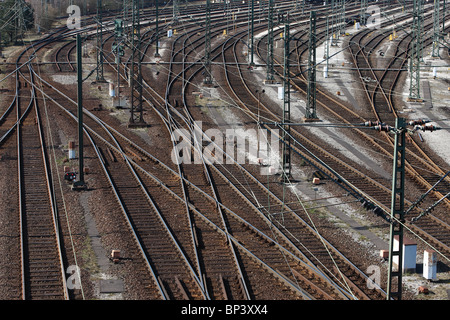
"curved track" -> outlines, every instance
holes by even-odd
[[[197,20],[197,8],[183,16],[179,26],[165,24],[161,29],[176,27],[179,33],[170,40],[170,54],[160,73],[155,75],[151,68],[144,68],[143,96],[146,116],[152,127],[161,128],[157,134],[160,144],[156,149],[138,139],[133,132],[119,126],[106,113],[91,111],[85,106],[84,133],[89,142],[88,152],[108,189],[105,193],[109,201],[114,201],[131,240],[129,249],[137,259],[139,281],[150,299],[193,299],[197,300],[250,299],[385,299],[385,291],[369,289],[367,285],[368,277],[319,233],[301,200],[287,203],[281,186],[269,187],[265,178],[274,183],[273,177],[262,176],[255,165],[238,165],[233,155],[206,135],[207,130],[217,128],[196,105],[192,94],[203,87],[204,57],[203,25]],[[72,92],[52,84],[47,75],[37,72],[30,63],[28,72],[17,71],[16,97],[2,117],[2,144],[9,146],[16,129],[19,188],[19,206],[23,248],[23,272],[22,298],[27,299],[52,298],[69,299],[64,272],[70,250],[61,246],[60,232],[66,233],[58,215],[58,203],[47,153],[47,144],[40,118],[38,95],[45,98],[61,117],[76,122],[76,102]],[[223,38],[223,29],[229,26],[218,9],[213,16],[215,28],[211,29],[213,72],[214,78],[223,81],[222,89],[253,123],[263,119],[279,122],[280,110],[261,101],[251,80],[251,71],[241,54],[246,43],[247,17],[245,13],[238,15],[233,34]],[[314,141],[307,132],[292,130],[293,152],[323,172],[377,214],[386,217],[390,204],[390,185],[332,149],[327,144]],[[361,78],[377,78],[376,86],[366,86],[367,96],[379,121],[389,122],[395,111],[391,96],[399,74],[388,74],[388,69],[401,69],[405,62],[404,53],[408,45],[407,37],[402,37],[395,56],[387,65],[384,72],[374,71],[371,54],[383,40],[384,35],[374,36],[361,31],[351,38],[349,48],[360,73]],[[52,55],[58,72],[72,72],[77,68],[72,64],[74,43],[56,34],[42,42],[43,46],[54,46],[55,40],[60,43]],[[429,159],[419,162],[423,156],[411,156],[410,172],[424,190],[428,189],[444,172]],[[320,89],[318,96],[320,105],[346,121],[365,123],[363,118]],[[429,214],[414,225],[415,231],[432,236],[433,243],[443,251],[448,250],[448,239],[430,228],[438,225]],[[295,46],[290,56],[299,66],[306,51],[306,32],[300,30],[296,35]],[[150,27],[143,35],[146,40],[143,64],[153,54],[155,37],[151,22],[146,22]],[[365,139],[386,155],[390,155],[390,149],[379,143],[379,139],[364,133]],[[296,77],[291,80],[294,88],[304,91],[305,78]],[[182,153],[173,153],[182,135],[186,144]],[[264,203],[282,207],[282,214],[273,214]],[[117,65],[107,58],[105,67],[111,72],[117,72]],[[264,37],[256,41],[260,60],[266,60],[261,50]],[[113,37],[111,33],[104,42],[104,50],[109,50]],[[128,63],[123,63],[121,77],[126,82]],[[255,31],[265,29],[265,23],[255,24]],[[175,160],[186,159],[189,152],[195,162]],[[307,24],[298,13],[299,26]],[[17,120],[10,119],[16,107]],[[205,156],[205,151],[214,150],[214,155]],[[448,235],[448,225],[443,221],[444,231]],[[414,171],[419,167],[426,167],[424,172]],[[16,65],[26,61],[21,56]],[[197,120],[203,120],[203,126],[199,127]],[[282,74],[278,63],[275,71]],[[25,112],[24,97],[28,104]],[[155,78],[162,82],[155,85]],[[433,172],[428,178],[425,172]]]

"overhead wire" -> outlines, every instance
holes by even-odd
[[[258,203],[258,201],[256,197],[251,189],[248,184],[248,182],[245,177],[244,178],[247,182],[246,182],[249,189],[245,188],[242,184],[240,180],[232,173],[221,164],[220,164],[224,169],[228,171],[231,176],[233,176],[236,181],[245,189],[247,189],[247,192],[251,195],[252,195],[256,202]],[[288,264],[287,260],[286,261],[286,262],[289,268],[291,268],[289,262]],[[285,258],[286,260],[287,258],[285,255]],[[296,279],[295,276],[294,279]],[[272,231],[273,233],[273,230]]]
[[[248,188],[250,189],[246,191],[251,195],[253,195],[253,197],[258,204],[259,202],[257,198],[256,200],[256,196],[253,193],[250,187]],[[238,183],[242,185],[242,184],[238,178],[236,177],[230,172],[230,173],[235,179]],[[272,216],[273,215],[269,214],[269,219],[272,220]],[[339,270],[339,266],[335,263],[335,267]],[[347,283],[347,288],[351,293],[351,290]],[[290,269],[290,266],[286,259],[287,266],[288,265]],[[326,248],[329,254],[331,254],[328,250],[328,248]],[[302,204],[302,206],[305,211],[305,208]],[[342,278],[345,282],[345,278],[343,277]],[[316,232],[318,232],[317,228],[315,228],[316,230]],[[334,261],[333,257],[330,258]],[[221,164],[219,164],[223,167],[225,167]],[[300,201],[299,197],[298,200]],[[248,186],[248,183],[247,184]],[[320,237],[321,239],[321,236]],[[303,244],[302,245],[303,247]]]
[[[224,100],[223,100],[219,97],[215,97],[218,99],[230,106],[230,105],[237,108],[238,109],[243,111],[242,108],[238,107],[240,106],[236,104],[233,104]],[[197,87],[197,88],[201,88],[201,86],[196,86],[195,84],[191,83],[189,83],[189,85],[193,85]],[[225,92],[226,92],[226,90],[222,90]],[[252,114],[255,115],[257,114]]]
[[[445,257],[444,253],[438,249],[436,248],[425,239],[419,235],[415,232],[409,227],[404,223],[397,218],[396,217],[390,216],[391,219],[395,219],[391,223],[395,222],[400,224],[407,229],[417,237],[420,239],[427,245],[434,250],[443,257],[447,260],[450,261],[450,258]],[[296,141],[295,137],[286,132],[287,135],[289,135],[290,139]],[[283,131],[285,129],[281,127],[280,127]]]

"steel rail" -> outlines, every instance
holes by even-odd
[[[167,102],[167,99],[166,100]]]
[[[188,83],[190,82],[189,80]],[[166,101],[167,101],[167,100],[166,99]],[[226,178],[225,177],[225,179],[226,179]]]
[[[185,111],[189,116],[191,118],[186,121],[187,120],[183,120],[187,125],[190,129],[193,122],[193,118],[192,117],[187,109],[185,99],[185,87],[184,85],[183,92],[183,102],[185,110]],[[236,192],[240,193],[250,206],[253,207],[256,212],[260,213],[260,212],[259,208],[256,208],[254,204],[246,198],[246,196],[242,194],[241,193],[236,187],[232,186]],[[190,83],[192,82],[192,78],[196,75],[196,73],[200,72],[201,68],[200,68],[191,75],[190,78],[184,83]],[[229,181],[222,173],[213,166],[212,166],[225,181]],[[282,233],[279,234],[289,243],[291,241]],[[270,223],[265,215],[260,215],[267,221],[265,222],[270,224]],[[165,103],[167,108],[168,102],[167,96],[166,95]],[[203,158],[202,158],[204,167],[206,165]],[[209,172],[205,172],[208,176],[210,181]],[[179,117],[183,118],[182,114],[178,114]],[[299,252],[305,259],[306,257],[302,254],[304,253]],[[297,247],[290,243],[290,244],[295,248]],[[183,71],[178,75],[179,77],[183,72]],[[242,31],[240,34],[244,34]],[[220,55],[220,53],[216,56],[216,57]],[[191,130],[192,133],[195,130]],[[223,53],[223,48],[222,50],[222,55]]]
[[[128,213],[111,176],[103,160],[103,158],[92,135],[94,135],[118,154],[121,154],[124,161],[130,164],[132,163],[128,156],[124,154],[122,148],[114,145],[109,142],[97,132],[84,124],[83,130],[89,139],[93,147],[104,173],[109,183],[112,187],[112,191],[118,203],[132,233],[134,239],[138,247],[143,258],[146,262],[147,267],[153,277],[154,282],[157,286],[162,299],[167,300],[168,298],[161,284],[156,275],[156,274],[147,254],[131,221]],[[53,102],[72,119],[77,123],[79,119],[71,111],[54,99],[47,93],[44,92],[40,87],[35,88],[40,91],[45,97]],[[112,136],[110,129],[100,119],[96,119],[95,115],[94,115],[84,108],[84,112],[101,126],[104,127],[107,133]],[[76,102],[60,91],[52,87],[52,89],[72,103],[76,105]],[[42,79],[40,80],[51,87],[51,84]]]
[[[402,59],[402,66],[407,60],[407,49],[397,54],[398,49],[400,45],[398,45],[396,53],[392,58],[379,80],[378,78],[372,69],[372,73],[377,81],[377,85],[370,96],[367,89],[366,91],[374,112],[377,116],[378,114],[373,98],[375,90],[379,89],[382,90],[383,94],[393,113],[394,117],[398,117],[392,101],[392,93],[399,77],[400,72],[395,72],[391,86],[387,89],[390,93],[385,93],[385,90],[382,86],[382,81],[387,75],[390,70],[389,66],[393,64],[398,59]],[[445,173],[442,168],[436,165],[434,161],[420,148],[414,140],[412,140],[414,149],[420,151],[421,157],[414,152],[409,150],[408,155],[411,155],[424,166],[434,173],[438,176],[443,176]],[[427,188],[431,188],[432,184],[420,175],[411,163],[411,161],[406,160],[406,168],[411,177],[417,181],[418,183]],[[431,219],[432,219],[450,232],[450,226],[433,215],[429,215]],[[432,191],[437,199],[443,199],[444,195],[440,192],[436,190]],[[436,241],[448,251],[450,252],[450,247],[441,241],[433,237]],[[385,136],[392,147],[393,145],[393,139],[386,134]],[[367,56],[363,53],[365,61],[369,67],[372,67]],[[356,55],[352,50],[352,55],[356,65],[357,62]],[[450,207],[450,201],[447,199],[446,203],[447,207]],[[411,39],[406,43],[406,47],[408,48],[411,41]],[[406,41],[407,37],[406,36],[402,38],[401,42]],[[357,45],[361,48],[360,44],[361,38]],[[421,227],[412,225],[416,229]],[[363,52],[360,48],[357,52]]]
[[[17,57],[16,90],[17,123],[14,125],[17,129],[18,172],[19,184],[19,201],[20,227],[21,233],[20,237],[21,249],[22,287],[22,298],[26,300],[29,296],[28,287],[25,275],[25,243],[23,235],[25,230],[23,222],[26,214],[25,205],[25,194],[23,180],[25,170],[23,167],[23,161],[22,132],[21,127],[22,123],[33,107],[34,107],[41,153],[46,181],[47,194],[50,205],[50,212],[51,214],[56,244],[56,249],[58,253],[60,277],[63,288],[62,289],[63,295],[65,299],[69,299],[69,295],[67,289],[64,264],[62,254],[57,208],[53,191],[53,186],[51,173],[48,164],[48,160],[45,148],[45,140],[43,135],[42,126],[39,115],[33,74],[31,66],[28,63],[28,67],[30,74],[30,79],[27,78],[19,68],[19,62],[22,57],[32,46],[29,46]],[[32,84],[30,91],[30,100],[26,109],[21,116],[20,111],[19,83],[19,76],[23,77],[26,81]]]
[[[389,156],[392,157],[392,156],[386,149],[381,147],[376,141],[371,138],[365,133],[358,129],[353,129],[359,131],[360,135],[366,138],[374,145],[378,148],[384,153]],[[361,119],[361,121],[364,121],[364,119],[360,118],[359,115],[350,110],[344,106],[339,102],[328,95],[319,90],[318,91],[329,99],[333,101],[338,105],[345,109],[349,112],[353,114],[357,117]],[[323,104],[319,99],[318,103],[326,109],[341,119],[348,124],[348,120],[343,118],[341,115],[337,114],[334,110],[330,109],[327,105]],[[301,92],[305,92],[300,88],[293,82],[293,81],[291,83]],[[385,211],[389,208],[385,207]],[[259,49],[259,45],[258,47],[258,51]]]
[[[152,179],[156,182],[176,199],[182,203],[185,203],[185,199],[180,197],[179,195],[173,192],[170,188],[165,185],[165,183],[154,176],[136,163],[125,154],[121,155],[125,158],[140,171]],[[195,188],[198,192],[203,194],[205,198],[208,198],[211,202],[215,203],[216,200],[199,188],[191,183],[183,177],[178,176],[178,173],[166,166],[165,166],[163,162],[151,155],[151,158],[155,160],[158,163],[164,166],[176,176],[185,180],[186,183]],[[225,235],[228,233],[222,229],[207,218],[193,206],[189,205],[189,209],[210,225],[212,226],[214,230]],[[87,130],[99,138],[113,150],[118,153],[121,153],[116,147],[99,135],[85,124],[85,132]],[[41,91],[47,98],[51,100],[60,108],[65,112],[75,121],[77,121],[76,116],[47,94]],[[280,274],[269,267],[261,260],[254,256],[254,259],[267,268],[272,273],[278,276],[281,281],[283,277]],[[222,208],[233,214],[238,218],[241,218],[237,214],[227,208],[220,203],[219,204]],[[230,238],[234,243],[236,245],[244,248],[239,241],[232,237]],[[263,233],[247,222],[245,222],[248,226],[252,228],[257,232],[263,235]],[[267,236],[265,237],[281,248],[279,243]],[[285,249],[284,249],[286,253],[290,254],[293,258],[298,259],[296,255]],[[99,162],[102,162],[102,156],[98,153]],[[84,110],[88,116],[91,116],[88,111]],[[296,287],[295,291],[301,290],[300,288]],[[132,144],[132,140],[128,142]],[[116,196],[120,199],[120,196]],[[143,152],[148,153],[143,150]]]
[[[330,248],[348,263],[364,277],[367,278],[367,276],[355,266],[344,256],[325,239],[323,239],[329,248]],[[312,228],[309,224],[300,217],[296,215],[295,214],[295,218],[296,218],[309,228],[311,232],[317,234],[317,231]],[[258,101],[258,99],[248,87],[245,81],[242,81],[244,86],[249,93],[254,99],[256,101]],[[248,113],[252,113],[252,111],[248,109],[247,104],[239,99],[239,97],[235,94],[236,99],[239,101],[241,106],[245,108],[250,112]],[[263,108],[267,108],[261,103],[260,106]],[[267,126],[266,128],[272,131],[271,128]],[[278,200],[279,203],[283,203],[279,198]],[[276,196],[272,194],[273,197],[277,199],[277,197]],[[243,80],[242,74],[240,74],[241,79]],[[291,209],[287,209],[288,212]],[[295,212],[292,209],[291,212]]]

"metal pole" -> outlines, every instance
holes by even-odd
[[[433,19],[434,20],[433,27],[433,34],[432,53],[432,57],[439,57],[439,53],[440,45],[439,43],[440,39],[440,20],[439,22],[440,15],[440,11],[439,13],[440,7],[440,0],[434,0],[434,4]]]
[[[211,52],[211,27],[210,22],[211,24],[210,17],[211,9],[210,0],[206,0],[206,14],[205,35],[205,67],[204,84],[212,84],[211,65],[211,60],[210,56]]]
[[[86,189],[86,185],[84,179],[84,171],[83,138],[83,103],[82,99],[83,93],[82,86],[83,82],[82,77],[82,46],[81,35],[77,34],[76,38],[77,54],[77,85],[78,107],[78,137],[79,155],[78,153],[79,161],[79,178],[77,182],[76,180],[71,188],[75,190],[80,189]]]
[[[288,183],[291,176],[291,150],[290,127],[289,123],[290,121],[290,71],[289,56],[290,48],[289,44],[290,38],[290,29],[289,22],[286,22],[284,29],[284,72],[283,76],[284,80],[284,93],[283,122],[283,126],[282,139],[283,143],[282,148],[282,166],[281,181],[284,183]]]
[[[407,100],[421,102],[420,87],[420,64],[422,57],[422,39],[423,17],[423,12],[422,10],[423,6],[421,0],[413,0],[413,16],[412,35],[411,50],[409,67],[410,71],[410,81],[409,96]]]
[[[273,44],[274,40],[273,31],[273,11],[274,1],[276,0],[267,0],[269,1],[268,6],[268,26],[267,47],[267,69],[266,82],[270,83],[274,81],[274,74],[273,53]]]
[[[308,70],[307,97],[307,103],[306,110],[305,121],[317,121],[316,106],[316,12],[311,10],[310,15],[309,45]]]
[[[117,79],[116,98],[117,104],[116,108],[121,106],[120,95],[120,72],[121,56],[124,54],[122,40],[123,42],[123,20],[119,19],[115,19],[115,42],[113,45],[113,53],[116,54],[117,74]]]
[[[406,126],[406,122],[404,118],[397,118],[395,126],[395,144],[394,149],[393,172],[391,207],[390,239],[389,246],[389,263],[387,289],[387,299],[389,300],[395,297],[401,301],[402,295],[403,249],[403,225],[405,221],[404,216],[404,201],[405,191],[404,187],[405,179],[405,152],[406,148],[405,144]],[[397,257],[397,270],[394,272],[394,257]],[[396,239],[398,242],[398,248],[394,251],[394,243]],[[392,288],[395,277],[397,279],[396,288]]]
[[[78,94],[77,92],[78,98],[78,127],[79,149],[79,167],[80,173],[79,171],[80,182],[84,183],[84,166],[83,143],[83,104],[82,75],[82,45],[81,38],[80,34],[77,34],[77,70]]]
[[[178,21],[179,15],[179,5],[178,0],[173,0],[173,23],[176,24],[177,24],[179,20]]]
[[[368,5],[368,1],[366,0],[361,0],[361,4],[360,19],[360,24],[361,26],[366,25],[366,14]]]
[[[127,0],[123,0],[123,27],[125,35],[127,32],[128,34],[129,28],[128,24],[129,22],[129,8],[131,4],[132,6],[133,1]]]
[[[143,84],[142,80],[141,57],[142,54],[141,49],[140,20],[140,0],[132,0],[132,26],[131,30],[132,46],[131,73],[130,77],[131,83],[131,113],[129,123],[129,127],[144,127],[148,125],[144,122],[143,112],[143,101],[142,94]]]
[[[156,26],[155,34],[156,40],[156,46],[155,57],[160,57],[159,50],[159,6],[158,4],[159,0],[155,0],[155,8]]]
[[[337,42],[339,39],[339,32],[338,28],[339,20],[339,10],[337,0],[331,0],[332,19],[331,25],[332,35],[332,39],[331,46],[337,46]]]
[[[103,62],[104,62],[103,50],[102,31],[103,33],[102,18],[102,0],[97,0],[97,33],[96,31],[97,39],[97,74],[96,81],[103,82],[105,81],[104,76]]]
[[[250,66],[254,66],[254,47],[253,49],[254,41],[254,0],[251,0],[251,9],[250,28]]]

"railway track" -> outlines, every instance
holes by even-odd
[[[247,227],[248,229],[248,226]]]
[[[203,148],[197,143],[188,148],[202,160],[199,164],[174,164],[167,154],[158,158],[144,145],[139,145],[126,136],[133,137],[128,133],[120,133],[108,124],[108,119],[102,120],[86,110],[89,119],[85,124],[85,131],[105,178],[111,186],[111,192],[119,206],[134,238],[135,248],[146,262],[141,275],[152,298],[161,299],[384,299],[383,291],[367,290],[367,277],[305,222],[301,203],[284,206],[279,189],[268,190],[260,181],[261,177],[249,167],[236,164],[213,165],[202,159]],[[171,63],[167,73],[167,85],[159,93],[145,83],[145,100],[150,107],[146,112],[159,121],[165,141],[170,141],[175,130],[184,129],[190,134],[197,130],[194,120],[199,118],[196,108],[190,108],[186,97],[195,90],[194,83],[200,83],[202,67],[191,62],[201,62],[201,55],[194,55],[201,47],[202,34],[188,30],[173,42]],[[256,107],[267,119],[277,119],[274,113],[258,101],[246,83],[245,71],[236,54],[238,43],[242,42],[242,34],[238,33],[213,49],[214,61],[222,61],[228,80],[229,92],[239,98],[239,104],[254,116]],[[40,163],[46,163],[45,138],[40,136],[41,159],[33,148],[39,136],[32,125],[39,119],[38,103],[34,100],[35,113],[30,113],[16,129],[30,145],[24,145],[21,152],[34,152],[33,157]],[[50,83],[39,77],[46,89],[36,86],[32,77],[23,75],[24,82],[50,100],[76,122],[74,100],[67,105],[62,105],[54,99],[53,94],[71,101],[70,94],[54,91]],[[73,72],[71,53],[73,48],[69,42],[59,48],[55,56],[56,66],[60,72]],[[328,170],[329,154],[324,153],[325,146],[314,147],[322,156],[312,155],[312,144],[306,146],[294,145],[294,149],[312,163],[323,157],[327,159],[319,164],[323,170]],[[41,166],[36,176],[24,175],[26,182],[23,193],[33,198],[43,197],[42,192],[34,195],[31,186],[43,181],[46,166]],[[286,208],[282,220],[260,206],[269,200]],[[341,173],[335,179],[345,177],[352,168],[348,160],[343,161],[331,155]],[[373,178],[371,190],[361,184],[356,188],[373,195],[387,188]],[[39,212],[43,214],[50,205],[53,212],[53,225],[58,235],[57,209],[42,200]],[[349,186],[354,186],[365,173],[361,172],[352,180],[343,179]],[[309,139],[295,133],[299,143],[310,143]],[[149,29],[149,40],[145,53],[155,37]],[[52,228],[50,219],[45,225],[49,235]],[[41,289],[35,289],[29,297],[37,297]],[[67,297],[67,292],[61,296],[57,293],[50,293],[50,297]],[[36,163],[29,162],[26,167],[32,168]],[[53,189],[49,181],[46,188]],[[221,33],[220,26],[214,32]],[[240,205],[236,204],[235,198],[240,200]],[[32,221],[25,215],[24,221]]]
[[[219,268],[220,272],[220,276],[219,278],[219,274],[215,274],[215,276],[210,278],[207,278],[210,285],[213,289],[212,291],[216,292],[222,290],[222,294],[221,298],[223,298],[224,297],[223,293],[223,289],[220,289],[222,285],[221,284],[222,282],[227,284],[228,289],[225,290],[227,293],[225,297],[228,297],[228,296],[232,297],[242,297],[242,285],[239,285],[239,279],[237,279],[233,280],[234,276],[230,278],[226,277],[225,277],[230,271],[226,269],[223,268],[223,266],[217,266],[216,264],[216,268]],[[191,207],[192,212],[193,211],[202,218],[195,223],[196,237],[197,241],[200,241],[197,239],[206,239],[203,237],[199,235],[205,234],[208,230],[204,230],[200,231],[199,226],[202,225],[202,219],[206,222],[209,227],[210,228],[212,221],[211,223],[210,219],[206,219],[195,207]],[[256,265],[261,264],[263,263],[255,257],[253,257],[253,255],[251,260],[246,260],[248,261],[248,265],[246,267],[248,272],[253,275],[257,275],[261,273],[261,272],[265,273],[262,271],[257,269],[253,260],[257,261]],[[191,298],[195,298],[195,296],[192,296],[192,286],[187,282],[183,282],[182,280],[183,285],[180,287],[184,288],[185,292],[186,293],[183,293],[181,297],[179,296],[170,296],[173,298],[178,298],[182,299],[187,297]],[[179,215],[175,217],[177,221],[173,221],[173,224],[170,224],[172,230],[177,230],[177,238],[181,237],[179,233],[184,232],[186,232],[186,228],[181,228],[181,231],[179,228],[181,227],[176,227],[176,225],[180,226],[180,217]],[[216,243],[211,241],[208,236],[208,242],[209,250],[217,250],[217,248],[223,247],[226,242],[226,240],[222,238],[221,242],[218,242],[218,244],[214,244]],[[152,177],[153,183],[157,181],[159,185],[159,188],[161,188],[162,181],[158,179],[152,174],[147,171],[143,171],[143,169],[139,169],[147,175],[147,180],[149,178],[148,177]],[[174,285],[180,286],[179,284],[177,285],[177,283],[181,280],[180,272],[186,272],[184,266],[183,268],[179,267],[181,268],[176,269],[178,273],[175,279],[178,279],[179,280],[173,280],[174,278],[172,277],[171,276],[172,281],[175,281]],[[180,205],[184,204],[186,203],[184,198],[182,198],[178,195],[172,191],[173,192],[172,196],[176,197],[180,203]],[[136,231],[137,237],[139,238],[141,234],[141,232],[139,232],[139,228],[141,228],[145,225],[142,221],[138,223],[139,227],[135,229]],[[122,189],[120,188],[117,189],[118,197],[121,198],[123,197],[119,196],[122,194],[120,190]],[[209,232],[213,232],[215,227],[218,232],[220,230],[213,224],[211,225],[214,227],[213,230],[209,230]],[[168,291],[170,287],[170,284],[166,283],[165,284],[166,290]],[[146,189],[152,183],[147,182],[145,183]],[[265,294],[262,288],[258,294],[264,295]],[[125,172],[121,171],[117,174],[121,173],[122,177],[125,175]],[[248,225],[245,225],[240,228],[242,228],[249,229]],[[233,286],[237,288],[237,292],[232,290]],[[202,250],[204,256],[210,256],[208,255],[204,255],[206,251],[205,252],[205,249]],[[192,187],[193,186],[192,182],[189,181],[189,185]],[[200,204],[199,202],[195,202],[195,205],[199,206]],[[214,284],[218,281],[220,281],[219,282],[215,288]],[[166,202],[167,202],[167,197],[166,197],[162,200]],[[229,284],[232,282],[237,282],[237,284],[232,284],[234,285]],[[129,212],[129,208],[125,208],[126,211]],[[161,172],[161,170],[156,170],[156,172]],[[183,247],[187,252],[187,247]],[[208,274],[213,271],[208,270]],[[155,158],[151,157],[151,160],[152,158],[155,162]],[[172,215],[173,214],[174,210],[171,210]],[[155,252],[152,252],[152,255],[155,255]],[[163,186],[167,186],[166,182]],[[201,191],[197,189],[197,192],[201,192]],[[222,242],[222,246],[218,245]],[[272,296],[275,292],[271,292]],[[157,161],[157,163],[162,163],[159,161]],[[144,177],[142,181],[146,180]],[[208,263],[202,262],[206,265]],[[280,296],[285,298],[287,297],[285,296]],[[167,170],[167,167],[165,167],[165,170]],[[161,190],[159,190],[159,193],[161,193]],[[140,207],[142,207],[143,204],[142,203]],[[206,240],[204,240],[204,243],[206,243]],[[167,214],[165,217],[168,218]],[[257,294],[253,291],[254,293],[252,294]],[[217,280],[214,280],[214,278],[217,279]],[[252,271],[248,271],[248,269],[250,270]],[[255,290],[255,288],[251,289]],[[168,292],[172,292],[174,291],[170,291]],[[133,224],[132,221],[131,224]],[[245,249],[244,252],[246,252]],[[270,267],[269,270],[271,270]],[[168,272],[167,269],[166,272]],[[167,188],[166,191],[167,193]],[[210,207],[211,209],[211,204]],[[148,216],[147,219],[148,221]],[[222,235],[223,237],[223,232]]]
[[[300,203],[295,203],[283,206],[283,194],[278,190],[278,196],[272,195],[269,202],[275,206],[285,207],[283,218],[274,219],[273,223],[285,232],[295,244],[305,251],[310,259],[319,265],[322,265],[329,270],[334,270],[332,267],[333,258],[327,261],[327,254],[319,236],[315,233],[307,230],[311,226],[303,220],[300,226],[298,219],[309,219]],[[246,71],[239,68],[237,62],[234,66],[224,63],[224,67],[227,72],[228,83],[236,99],[240,100],[240,106],[247,109],[248,113],[256,114],[252,108],[252,103],[255,108],[258,100],[249,90],[244,90],[241,88],[248,88],[244,79],[243,73]],[[259,207],[263,204],[268,202],[267,197],[267,190],[254,180],[250,182],[253,187],[240,185],[237,180],[242,181],[249,180],[248,176],[236,173],[232,174],[228,173],[229,179],[234,179],[237,186],[242,189],[246,189],[243,192],[249,200],[253,202],[253,205]],[[228,50],[224,50],[223,57],[223,62],[239,61],[237,53],[236,44],[239,42],[235,40]],[[352,277],[357,277],[362,275],[350,266],[348,272],[353,273]],[[264,105],[260,104],[261,110],[261,114],[267,114]],[[341,267],[345,268],[345,259],[344,257]],[[318,261],[314,260],[320,256],[322,258]],[[272,216],[267,211],[265,215]],[[337,276],[331,271],[331,276]],[[335,261],[341,258],[334,257]],[[304,244],[309,244],[305,247],[304,248]]]
[[[230,183],[231,180],[225,176],[221,171],[216,168],[214,168],[217,173],[222,177],[223,181],[233,186],[233,188],[237,188],[234,184]],[[186,79],[186,83],[188,84],[193,83],[193,76],[199,72],[199,70],[193,72],[191,76]],[[208,175],[208,180],[211,181],[211,173],[208,172],[206,168],[205,169],[207,177]],[[187,165],[188,169],[190,167],[195,169],[195,165]],[[265,221],[263,225],[257,229],[264,227],[264,224],[266,225],[265,227],[267,227],[267,221]],[[185,113],[189,113],[189,111],[186,105],[185,106]],[[224,197],[224,199],[232,199],[231,193],[230,196]],[[183,173],[184,171],[187,166],[183,164]],[[212,174],[212,178],[214,181],[215,174]],[[216,187],[212,186],[213,190],[218,187],[216,183]],[[226,169],[224,170],[228,172],[229,172],[230,168]],[[224,191],[219,194],[226,194],[225,191]],[[239,208],[239,212],[241,212],[243,208]],[[256,207],[252,208],[257,211]],[[185,99],[183,96],[183,101],[185,101]],[[181,73],[179,74],[185,74],[183,73],[185,72]],[[187,91],[185,89],[183,92]],[[191,120],[193,123],[193,118]],[[166,100],[167,102],[167,98],[166,96]],[[190,176],[193,177],[194,175]],[[183,79],[185,79],[184,76]],[[197,174],[198,176],[198,171]],[[244,198],[245,200],[245,195]]]
[[[369,202],[375,202],[388,213],[391,204],[384,200],[390,199],[390,186],[381,180],[379,181],[383,184],[378,183],[376,177],[364,185],[361,181],[365,174],[357,174],[355,180],[348,178],[356,173],[351,167],[348,172],[336,170],[338,172],[343,172],[342,176],[354,186],[358,186],[357,189],[369,191],[360,193],[366,197],[369,201],[364,202],[370,209],[379,211],[376,206],[370,205]],[[330,95],[323,90],[319,89],[317,93],[318,104],[335,116],[344,123],[363,123],[368,120],[363,118]],[[380,146],[376,138],[369,135],[361,130],[355,129],[361,137],[365,137],[368,142],[384,154],[391,157],[388,149],[384,146]],[[435,234],[437,236],[429,239],[435,246],[442,249],[448,253],[447,245],[436,239],[440,237],[439,233],[443,235],[447,233],[447,225],[444,223],[442,231]],[[304,78],[291,79],[291,83],[297,90],[306,94],[306,79]],[[298,51],[297,56],[299,57],[297,61],[300,66],[301,56],[307,51],[306,45],[299,48],[298,46],[294,49]],[[291,129],[294,139],[299,139],[295,129]],[[336,111],[331,107],[336,105],[339,106],[339,111]],[[320,169],[327,172],[327,168],[321,166]],[[412,157],[415,159],[421,158],[413,154]],[[365,70],[368,68],[367,65],[361,69]],[[366,187],[371,185],[372,191]],[[277,73],[282,76],[282,70]],[[274,119],[269,114],[268,119]],[[424,235],[424,231],[417,231]],[[261,54],[260,59],[265,59]],[[347,160],[345,163],[352,163]],[[317,163],[317,161],[312,161],[312,163]],[[256,97],[252,98],[255,102]],[[334,178],[336,181],[340,178]],[[438,224],[442,224],[439,220]],[[254,109],[252,114],[255,114]],[[310,138],[316,141],[317,139]],[[361,32],[363,34],[368,32]],[[385,38],[387,37],[385,33]]]
[[[182,171],[184,176],[189,180],[189,185],[192,185],[192,180],[190,180],[196,176],[198,177],[198,165],[184,165],[184,163],[181,169],[180,167],[180,171]],[[192,198],[191,198],[194,193],[190,192],[189,193],[189,199],[184,200],[190,203],[194,203],[197,207],[197,205],[202,202],[194,200],[193,202]],[[212,187],[212,186],[205,185],[208,190],[204,193],[210,192],[210,193],[214,191],[214,186],[212,190],[208,188]],[[223,214],[221,219],[223,224],[223,218],[224,220]],[[169,82],[173,83],[173,81],[169,80]],[[178,52],[175,49],[174,52]],[[211,177],[209,175],[208,173],[208,177]],[[224,270],[221,271],[224,272]],[[201,177],[203,176],[202,174]],[[216,200],[217,202],[217,197]]]
[[[407,53],[411,39],[406,35],[401,37],[395,51],[386,68],[382,74],[378,74],[374,71],[373,62],[370,61],[376,47],[380,45],[381,41],[386,39],[386,31],[375,37],[371,37],[369,41],[373,41],[377,43],[368,49],[366,45],[361,43],[362,39],[366,36],[364,33],[356,35],[356,39],[351,39],[354,43],[358,44],[357,52],[350,46],[351,53],[357,67],[366,71],[359,71],[360,78],[369,77],[375,78],[375,86],[371,88],[367,86],[364,87],[371,106],[378,121],[390,124],[397,116],[397,109],[394,103],[392,96],[395,91],[402,67],[407,64]],[[407,150],[406,171],[412,179],[414,179],[424,192],[433,189],[430,195],[432,201],[424,199],[422,205],[426,207],[430,206],[433,202],[443,198],[450,188],[449,179],[443,181],[437,190],[432,188],[439,179],[445,175],[446,170],[434,162],[412,137],[411,138]],[[412,229],[428,239],[441,251],[450,253],[450,244],[447,236],[450,230],[450,227],[446,221],[446,216],[444,212],[442,220],[434,214],[428,216],[421,222],[410,224]],[[384,133],[384,137],[389,144],[393,147],[393,138]],[[424,43],[424,47],[432,43],[428,38]],[[447,198],[443,204],[448,208],[450,204]],[[432,25],[427,23],[425,30],[430,29]],[[370,76],[366,73],[370,71]],[[430,225],[435,225],[431,229]],[[410,213],[410,216],[415,215]]]
[[[21,80],[30,85],[16,91],[17,131],[18,177],[18,184],[20,235],[22,278],[21,295],[23,299],[68,299],[68,294],[59,232],[57,207],[53,195],[53,184],[47,158],[45,139],[43,135],[38,102],[34,85],[34,79],[30,66],[28,72],[18,70],[16,76],[16,84]],[[20,66],[21,54],[15,66]]]
[[[74,40],[69,40],[61,46],[60,47],[55,53],[55,57],[54,58],[56,67],[59,72],[75,72],[76,70],[76,66],[74,66],[73,61],[75,61],[74,56],[74,51],[76,47],[76,41]]]

